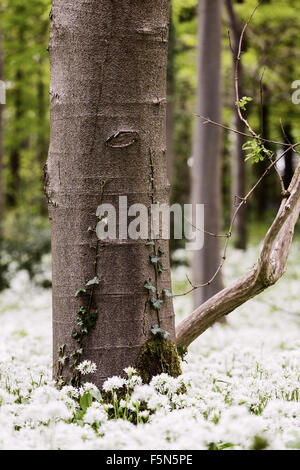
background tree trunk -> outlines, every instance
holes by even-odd
[[[3,184],[2,178],[3,156],[3,125],[2,104],[0,104],[0,241],[1,239],[2,234],[3,216]],[[2,41],[2,37],[1,24],[0,26],[0,80],[4,81],[3,80],[3,60]]]
[[[101,201],[117,207],[119,196],[128,196],[128,206],[134,203],[143,203],[149,207],[153,199],[168,203],[166,147],[166,85],[169,0],[133,0],[54,0],[51,13],[50,55],[51,69],[50,95],[51,103],[51,131],[49,155],[45,171],[45,186],[50,212],[53,262],[53,304],[54,362],[57,363],[59,347],[65,344],[69,354],[76,346],[71,337],[76,321],[76,311],[91,302],[91,310],[98,312],[99,317],[95,327],[88,336],[83,358],[96,362],[98,371],[94,380],[99,387],[108,376],[121,374],[124,367],[135,364],[141,348],[150,337],[150,326],[158,323],[157,312],[151,309],[144,284],[147,279],[155,280],[154,270],[148,258],[153,247],[145,246],[145,240],[120,240],[96,242],[95,234],[88,232],[88,227],[97,225],[96,210]],[[165,299],[159,315],[160,326],[169,332],[171,340],[175,340],[173,307],[171,299]],[[168,241],[160,239],[157,243],[163,250],[163,273],[157,280],[158,290],[171,289],[170,280]],[[95,272],[101,281],[91,299],[74,297],[75,291],[84,285],[85,279],[93,277],[95,259],[97,263]],[[97,247],[97,259],[94,251],[91,246]]]
[[[198,8],[199,21],[198,26],[198,72],[197,95],[197,113],[216,121],[221,122],[221,72],[220,68],[221,56],[221,18],[222,0],[200,0]],[[193,204],[200,203],[205,204],[205,230],[218,234],[220,230],[221,204],[220,165],[221,151],[221,132],[219,127],[207,124],[203,125],[202,119],[196,117],[194,144],[192,178]],[[220,262],[220,246],[218,238],[205,235],[204,249],[193,253],[193,284],[203,283],[210,279],[217,269]],[[194,306],[198,306],[217,292],[222,288],[222,282],[221,273],[212,284],[194,291]]]
[[[294,172],[294,165],[293,161],[294,153],[291,149],[285,156],[284,161],[284,172],[283,179],[285,187],[287,189],[292,179]],[[288,142],[293,143],[293,137],[291,131],[291,125],[288,123],[285,127],[285,132],[286,138]]]
[[[259,185],[254,194],[256,209],[257,217],[262,220],[266,217],[268,210],[277,208],[281,190],[275,170],[273,170],[264,180],[263,185]],[[270,125],[271,111],[270,106],[266,103],[269,103],[269,94],[270,92],[264,84],[263,89],[264,102],[261,110],[262,118],[262,129],[261,134],[266,139],[271,139],[270,130]],[[269,160],[266,159],[258,164],[253,165],[253,170],[256,180],[265,170],[269,164]],[[269,143],[264,146],[273,152],[275,150],[273,145]]]
[[[175,66],[174,61],[175,57],[175,38],[174,23],[172,17],[172,11],[170,15],[169,38],[168,56],[167,77],[167,122],[166,127],[167,147],[167,168],[169,183],[172,184],[173,155],[173,137],[174,119],[173,104],[175,88]]]
[[[233,201],[238,204],[240,200],[235,201],[236,198],[244,197],[246,190],[246,177],[245,154],[242,147],[245,142],[245,137],[240,134],[233,134],[232,183],[232,195]],[[229,19],[231,36],[231,41],[233,60],[233,70],[235,71],[236,60],[241,32],[241,25],[235,13],[231,0],[225,0],[225,3]],[[245,250],[247,243],[247,207],[245,204],[237,214],[234,231],[234,243],[236,248]],[[234,108],[235,125],[235,129],[240,132],[245,132],[245,128],[244,123],[240,120],[236,108]],[[243,79],[243,71],[241,61],[239,62],[239,97],[245,96],[241,86]]]

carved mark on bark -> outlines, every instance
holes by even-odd
[[[128,147],[133,144],[139,140],[139,136],[137,132],[133,131],[118,131],[118,132],[109,137],[106,141],[106,145],[113,148],[124,148]]]
[[[48,171],[47,162],[44,166],[44,191],[47,201],[48,205],[52,205],[54,207],[58,207],[58,203],[53,201],[51,197],[52,195],[52,193],[50,189],[50,180]]]
[[[60,96],[58,92],[54,92],[54,91],[50,89],[49,93],[50,97],[50,102],[56,101],[58,104],[60,101]]]

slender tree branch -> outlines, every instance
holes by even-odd
[[[202,115],[197,114],[193,114],[197,117],[199,117],[204,120],[204,124],[211,124],[220,127],[225,130],[251,138],[251,137],[254,138],[251,134],[239,131],[234,128],[224,125],[209,118]],[[279,145],[285,147],[291,145],[285,142],[271,140],[260,137],[260,141],[262,142],[271,143],[277,145]]]

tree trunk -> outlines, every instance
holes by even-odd
[[[74,368],[81,359],[89,359],[97,364],[97,373],[93,380],[100,387],[109,376],[121,375],[124,367],[139,364],[141,356],[152,337],[150,330],[156,323],[169,332],[171,341],[175,340],[174,318],[172,300],[166,298],[159,312],[152,309],[144,282],[150,279],[160,293],[163,288],[170,290],[170,278],[168,240],[157,240],[154,246],[146,246],[145,240],[131,240],[125,235],[122,240],[97,240],[94,232],[87,228],[97,225],[96,210],[100,203],[110,203],[117,208],[120,196],[128,196],[128,205],[142,203],[149,207],[152,202],[168,202],[166,147],[166,84],[169,1],[143,0],[54,0],[51,13],[50,54],[51,71],[50,88],[51,129],[49,154],[45,171],[45,188],[48,200],[51,225],[53,264],[53,310],[54,362],[64,379],[74,376]],[[85,339],[83,354],[75,353],[73,363],[69,354],[78,347],[76,341],[76,317],[81,306],[90,315],[98,313],[98,320]],[[150,251],[157,251],[160,246],[162,250],[163,273],[159,275],[149,260]],[[75,291],[97,275],[101,282],[81,297],[74,297]],[[157,365],[156,373],[163,371],[176,374],[165,362]]]
[[[278,183],[277,175],[274,170],[265,178],[263,185],[260,185],[254,195],[256,207],[256,213],[260,221],[264,219],[269,209],[277,208],[278,204],[278,199],[280,199],[280,187]],[[264,85],[263,89],[264,103],[262,107],[262,130],[261,134],[266,139],[270,139],[270,108],[268,104],[268,89]],[[259,177],[269,165],[269,160],[265,158],[265,160],[254,165],[253,166],[255,178]],[[265,145],[268,149],[273,150],[272,145],[268,143]]]
[[[173,123],[174,119],[173,104],[174,97],[175,79],[175,66],[174,62],[175,48],[175,37],[174,24],[171,13],[170,17],[169,36],[168,58],[167,77],[167,110],[166,133],[167,143],[166,147],[167,151],[167,168],[168,178],[171,185],[172,183],[173,156]]]
[[[18,198],[20,191],[20,162],[22,149],[25,148],[26,144],[24,136],[24,124],[23,119],[24,115],[23,90],[23,80],[24,74],[22,68],[19,66],[16,70],[14,81],[14,88],[11,93],[13,101],[14,115],[14,121],[13,125],[15,137],[12,143],[9,160],[10,178],[10,184],[8,184],[8,188],[7,201],[9,206],[15,208],[18,202]],[[24,24],[20,23],[17,37],[19,48],[24,47],[25,35]],[[21,18],[24,13],[24,6],[18,5],[16,9],[16,16]]]
[[[245,142],[245,137],[240,134],[233,134],[233,149],[232,172],[232,194],[234,203],[238,204],[246,192],[246,178],[245,155],[242,147]],[[225,3],[229,19],[231,36],[231,40],[233,59],[233,69],[235,72],[236,60],[241,32],[241,25],[235,13],[231,0],[225,0]],[[245,204],[237,214],[234,231],[234,243],[236,248],[245,250],[247,243],[247,207]],[[241,121],[235,108],[234,114],[235,118],[235,129],[240,132],[245,132],[245,127],[243,122]],[[243,71],[241,61],[239,67],[239,84],[241,84],[243,80]],[[239,97],[245,96],[240,85],[239,90]]]
[[[216,121],[221,122],[221,79],[220,75],[221,47],[221,17],[222,1],[201,0],[199,4],[198,47],[198,73],[197,96],[197,113]],[[220,230],[221,204],[220,165],[221,149],[221,131],[219,127],[207,124],[203,125],[202,119],[196,117],[196,122],[194,142],[193,185],[193,204],[200,203],[205,204],[205,230],[217,234]],[[205,234],[204,249],[193,253],[193,284],[200,284],[206,282],[212,277],[220,263],[220,248],[219,239]],[[194,291],[194,306],[198,306],[217,292],[222,288],[222,279],[220,273],[212,284]]]
[[[36,86],[37,90],[37,114],[38,118],[37,129],[36,155],[37,161],[42,170],[44,167],[46,162],[48,147],[47,110],[46,92],[46,88],[43,79],[43,61],[40,57],[38,64],[37,77],[37,82]],[[47,209],[44,198],[40,207],[40,212],[42,216],[46,215]],[[43,173],[41,170],[41,176]]]
[[[0,241],[2,236],[3,222],[3,183],[2,179],[3,157],[3,123],[2,106],[3,106],[0,102]],[[0,28],[0,81],[4,80],[3,79],[3,61],[2,40],[2,32]],[[1,24],[0,27],[1,29]]]

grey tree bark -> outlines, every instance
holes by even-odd
[[[143,203],[149,207],[154,198],[158,201],[168,203],[166,147],[166,84],[169,0],[72,0],[54,0],[51,13],[50,53],[51,73],[50,87],[51,131],[49,154],[45,170],[45,188],[48,200],[51,225],[53,264],[53,316],[54,364],[58,364],[58,347],[65,345],[68,352],[77,347],[72,337],[78,310],[82,305],[99,315],[96,325],[87,338],[83,359],[90,359],[96,363],[98,371],[93,380],[99,387],[108,376],[121,374],[124,367],[135,364],[142,347],[151,337],[150,330],[152,325],[158,323],[157,312],[150,307],[147,290],[143,287],[146,280],[157,281],[158,290],[171,289],[170,280],[168,241],[159,239],[157,243],[162,249],[163,274],[157,278],[148,257],[153,247],[145,246],[145,240],[130,239],[97,241],[95,234],[87,229],[97,223],[96,210],[100,202],[113,204],[117,208],[119,196],[128,196],[128,204]],[[175,341],[173,305],[171,299],[165,299],[159,314],[159,325],[170,333],[170,340]],[[95,274],[101,280],[100,285],[93,288],[93,295],[76,298],[74,293]]]
[[[222,0],[200,0],[198,6],[198,65],[197,100],[197,113],[218,122],[221,122],[221,72],[220,68],[221,56],[221,20]],[[193,204],[200,203],[205,204],[205,230],[216,234],[220,232],[221,202],[220,168],[221,150],[221,130],[216,126],[205,124],[200,118],[196,118],[193,159],[192,180],[192,194]],[[220,246],[218,238],[206,235],[203,249],[193,254],[193,283],[197,285],[204,283],[212,277],[220,263]],[[222,278],[220,273],[212,284],[194,291],[194,307],[199,306],[222,288]]]

